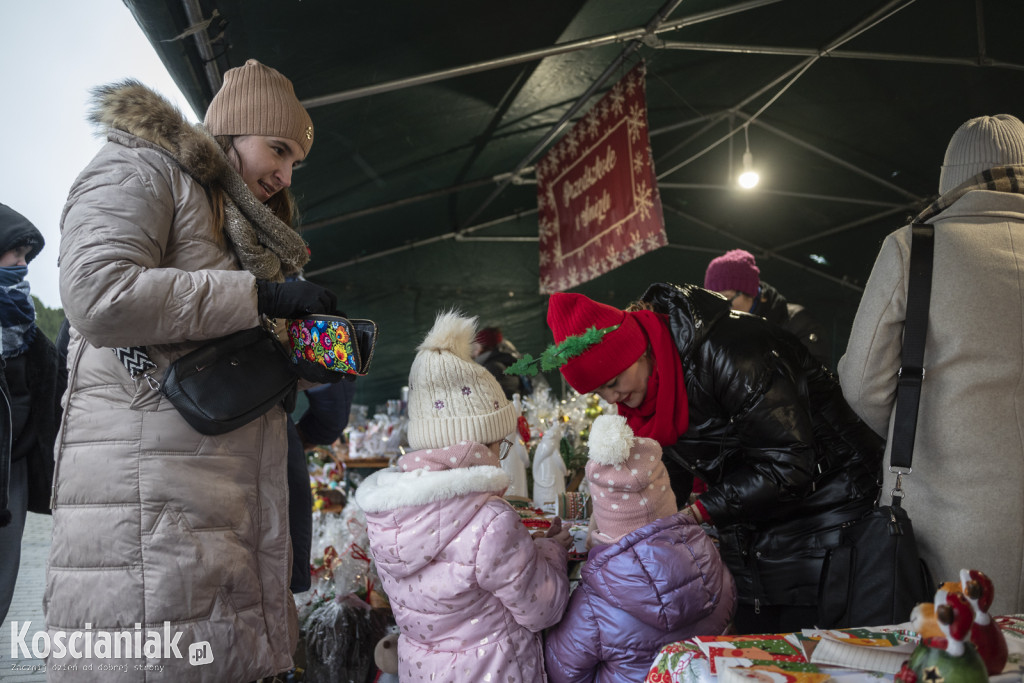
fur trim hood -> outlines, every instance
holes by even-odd
[[[378,566],[394,577],[407,577],[420,571],[437,559],[445,557],[445,550],[459,539],[464,543],[481,533],[478,528],[489,515],[481,511],[486,508],[493,515],[502,512],[518,517],[507,502],[499,498],[509,486],[509,476],[498,467],[484,465],[437,471],[421,468],[406,472],[390,469],[377,472],[366,479],[356,490],[356,502],[366,515],[371,548]]]
[[[134,79],[100,86],[93,90],[93,105],[88,117],[90,122],[102,128],[111,140],[121,141],[117,131],[125,132],[149,142],[167,151],[200,183],[207,186],[223,178],[231,168],[217,143],[201,124],[190,124],[180,110],[159,94]]]
[[[381,513],[393,511],[399,508],[417,507],[433,503],[444,502],[478,493],[501,496],[511,483],[509,475],[499,467],[485,465],[438,471],[420,469],[404,472],[391,468],[375,473],[366,479],[356,490],[356,503],[367,513]]]

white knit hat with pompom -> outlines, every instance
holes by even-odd
[[[477,317],[468,318],[456,311],[439,312],[432,328],[420,345],[410,371],[408,406],[409,415],[408,438],[410,446],[415,449],[440,448],[470,441],[485,444],[496,442],[515,431],[517,416],[514,405],[506,398],[500,385],[486,368],[472,360],[470,349],[476,334]]]

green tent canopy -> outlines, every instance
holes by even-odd
[[[1024,116],[1024,61],[1019,54],[1024,4],[1016,0],[747,0],[630,0],[523,0],[513,4],[458,0],[435,3],[402,0],[356,3],[327,0],[125,0],[195,111],[204,112],[225,71],[254,57],[291,77],[316,126],[316,144],[292,180],[312,256],[306,277],[336,290],[345,313],[378,321],[380,338],[370,375],[357,381],[357,402],[375,405],[399,395],[416,347],[438,312],[453,307],[480,317],[481,325],[499,325],[516,346],[537,355],[550,341],[539,282],[535,162],[638,60],[646,61],[649,132],[669,243],[573,290],[622,307],[654,281],[702,283],[707,261],[731,248],[754,252],[764,279],[832,328],[837,361],[881,239],[934,198],[946,142],[959,125],[975,115],[1002,113]],[[734,182],[747,144],[763,179],[753,192],[740,191]]]

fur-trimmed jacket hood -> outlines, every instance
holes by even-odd
[[[160,95],[138,81],[127,80],[98,87],[93,92],[94,97],[89,115],[89,121],[107,132],[108,138],[118,142],[126,132],[169,152],[192,177],[207,187],[226,178],[234,172],[218,145],[202,125],[189,123],[177,108]]]
[[[407,472],[389,468],[368,477],[356,491],[356,502],[368,516],[387,517],[394,520],[397,526],[407,528],[418,526],[415,522],[427,516],[438,516],[454,506],[472,516],[492,498],[507,506],[500,498],[509,485],[511,479],[501,468],[487,465],[437,471],[417,469]],[[380,557],[375,558],[379,565],[384,564],[396,576],[404,576],[420,570],[447,547],[463,530],[461,525],[442,524],[431,530],[417,544],[409,545],[396,536],[393,546],[385,548],[382,542]],[[443,449],[453,453],[452,457],[461,459],[464,453],[481,446],[470,442]],[[438,449],[413,452],[404,457],[411,459]]]

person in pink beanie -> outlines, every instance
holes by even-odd
[[[470,355],[476,320],[451,312],[439,314],[434,326],[420,345],[409,375],[409,451],[399,459],[397,467],[372,474],[356,490],[356,501],[365,514],[371,552],[400,630],[397,649],[400,681],[492,681],[530,683],[546,681],[540,631],[560,621],[568,599],[567,550],[573,539],[557,520],[545,536],[533,539],[516,511],[501,497],[511,481],[499,464],[512,444],[505,438],[515,430],[518,414],[488,370],[473,361]]]
[[[827,367],[833,368],[831,342],[823,326],[801,305],[789,302],[776,288],[760,279],[760,272],[753,254],[743,249],[734,249],[712,260],[706,269],[704,287],[721,295],[728,299],[733,310],[760,316],[798,337],[813,355]]]
[[[548,631],[544,647],[549,678],[557,683],[627,683],[644,680],[653,659],[664,644],[700,635],[725,633],[735,609],[736,591],[734,581],[710,538],[693,518],[678,509],[661,456],[662,448],[652,439],[635,437],[623,416],[601,415],[594,420],[588,441],[590,452],[585,474],[592,494],[594,526],[592,547],[562,622]]]

